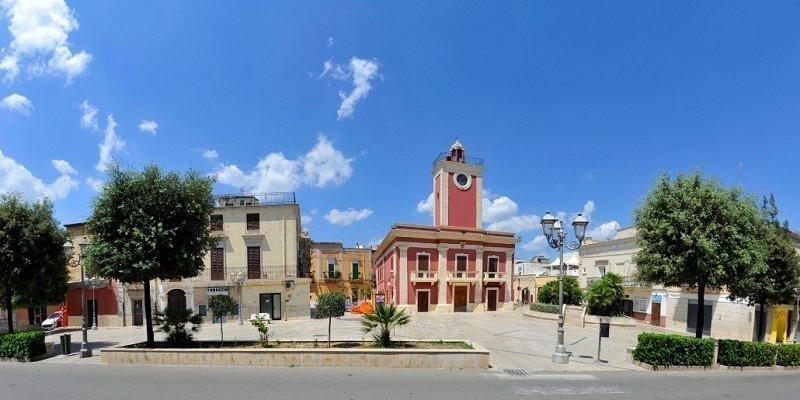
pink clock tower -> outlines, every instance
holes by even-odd
[[[483,160],[467,157],[462,144],[458,140],[452,145],[449,153],[442,153],[436,160],[432,171],[433,179],[434,207],[434,226],[440,227],[445,226],[475,229],[481,229],[482,189]]]

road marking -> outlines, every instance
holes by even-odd
[[[625,394],[631,392],[613,387],[607,387],[591,386],[589,387],[535,387],[531,388],[527,387],[514,387],[513,390],[517,395],[532,395],[536,394],[543,395],[579,395],[602,394]]]
[[[600,381],[600,379],[593,375],[587,374],[538,374],[529,372],[525,375],[519,374],[510,374],[504,371],[505,372],[499,372],[492,374],[496,378],[502,380],[515,380],[538,381]]]

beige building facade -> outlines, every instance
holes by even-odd
[[[183,308],[192,309],[210,319],[211,313],[207,306],[210,296],[226,293],[240,304],[242,319],[248,319],[253,313],[269,313],[273,320],[310,318],[310,279],[301,277],[298,267],[298,258],[300,230],[300,212],[293,193],[269,193],[263,194],[219,196],[211,218],[212,234],[219,239],[205,259],[205,269],[199,276],[177,281],[158,281],[156,285],[156,307],[161,310],[168,308]]]
[[[311,241],[311,301],[315,303],[320,294],[336,291],[343,292],[348,305],[356,305],[366,300],[371,300],[373,291],[372,268],[372,250],[364,246],[357,246],[353,248],[344,247],[341,242],[317,242]]]
[[[621,276],[626,290],[625,314],[650,324],[665,327],[672,330],[686,332],[694,332],[699,304],[696,290],[685,287],[665,287],[661,286],[645,287],[639,284],[632,278],[637,268],[632,258],[640,250],[636,243],[636,228],[629,227],[618,230],[616,238],[608,241],[592,241],[589,237],[579,251],[581,260],[580,279],[581,287],[585,289],[593,282],[607,273],[612,272]],[[742,340],[754,340],[757,336],[757,307],[748,306],[742,302],[729,300],[726,291],[707,290],[704,297],[704,335],[720,338],[728,338]],[[764,341],[779,342],[793,341],[796,335],[798,308],[793,303],[766,308]],[[791,239],[796,249],[800,250],[800,236],[791,232]]]

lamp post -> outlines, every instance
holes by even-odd
[[[559,288],[559,307],[557,337],[557,345],[554,353],[551,358],[552,363],[564,364],[568,364],[571,353],[567,352],[564,343],[564,309],[563,299],[564,261],[564,246],[571,250],[576,250],[580,247],[585,236],[588,220],[579,213],[572,223],[577,241],[566,243],[565,241],[567,234],[560,221],[548,211],[541,221],[544,234],[550,247],[558,250],[559,254],[560,271],[558,276]]]
[[[238,293],[239,298],[238,313],[238,325],[243,325],[243,320],[242,316],[243,312],[242,305],[242,286],[245,280],[243,271],[239,271],[237,272],[230,272],[230,278],[231,282],[236,286]]]
[[[70,267],[80,267],[81,273],[81,290],[82,326],[82,338],[80,354],[80,358],[92,357],[92,352],[88,344],[87,321],[87,312],[85,298],[85,276],[83,262],[84,257],[89,244],[84,238],[79,243],[79,250],[77,262],[71,260],[73,253],[74,247],[71,241],[67,241],[63,246],[65,254],[69,260]]]
[[[92,309],[93,315],[91,316],[92,320],[92,330],[98,330],[97,323],[97,318],[98,313],[97,306],[98,304],[96,300],[96,289],[97,281],[96,283],[96,277],[91,279],[92,293]]]

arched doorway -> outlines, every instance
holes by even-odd
[[[168,292],[167,310],[186,310],[186,299],[185,292],[180,289],[173,289]]]

